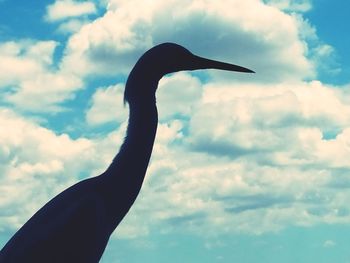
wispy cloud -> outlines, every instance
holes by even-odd
[[[264,0],[266,3],[273,6],[286,11],[290,11],[295,12],[295,11],[300,12],[304,12],[309,11],[312,7],[312,0]]]
[[[332,240],[326,240],[323,245],[323,247],[328,248],[330,248],[336,246],[336,242],[335,242]]]
[[[97,10],[95,5],[94,2],[90,1],[86,1],[62,0],[56,0],[55,2],[47,7],[47,12],[45,16],[45,20],[52,22],[60,21],[68,18],[79,17],[85,15],[94,14]]]

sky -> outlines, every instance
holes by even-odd
[[[219,0],[168,0],[112,0],[94,1],[60,0],[52,1],[0,0],[0,248],[32,214],[54,196],[77,181],[100,174],[110,163],[122,143],[127,125],[128,108],[122,104],[125,79],[139,56],[154,45],[164,42],[175,42],[202,56],[241,65],[253,69],[257,74],[226,73],[213,70],[175,73],[166,76],[160,81],[157,96],[159,123],[154,149],[143,187],[136,203],[111,237],[101,262],[189,262],[350,263],[350,78],[350,37],[348,33],[350,2],[343,0]]]

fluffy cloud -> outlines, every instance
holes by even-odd
[[[165,77],[160,81],[157,93],[157,97],[159,112],[159,117],[160,121],[164,121],[169,120],[176,118],[186,117],[191,115],[197,103],[200,99],[203,91],[201,81],[196,77],[194,77],[189,74],[181,72],[173,75]]]
[[[55,69],[53,58],[54,51],[58,43],[51,41],[33,41],[27,40],[16,42],[6,42],[0,44],[0,88],[5,90],[5,94],[2,99],[13,104],[18,108],[25,110],[36,111],[40,111],[44,108],[49,112],[61,110],[60,103],[72,97],[74,91],[79,90],[82,86],[82,80],[69,72],[63,70]]]
[[[44,18],[46,21],[51,23],[58,22],[59,24],[56,32],[63,34],[68,35],[78,32],[83,26],[90,23],[89,15],[96,14],[99,6],[104,6],[106,5],[105,1],[98,2],[96,7],[95,2],[88,1],[80,2],[82,1],[68,0],[57,0],[52,4],[48,6]]]
[[[310,1],[269,1],[269,6],[254,0],[242,2],[233,1],[216,3],[207,1],[147,2],[144,8],[135,8],[136,1],[110,1],[107,14],[92,24],[85,26],[70,39],[62,65],[83,76],[92,72],[103,75],[127,73],[135,59],[146,49],[154,44],[166,41],[174,41],[189,47],[198,54],[251,67],[259,73],[254,76],[232,74],[235,79],[231,84],[223,83],[220,79],[229,79],[231,75],[212,71],[205,84],[196,77],[182,72],[161,79],[157,96],[161,121],[150,167],[141,196],[124,222],[117,230],[117,234],[128,237],[147,234],[154,224],[164,231],[185,229],[203,234],[203,228],[208,233],[233,231],[255,233],[278,230],[290,225],[308,226],[317,223],[342,223],[349,219],[349,211],[346,206],[349,195],[337,189],[350,185],[346,176],[349,167],[346,161],[349,151],[347,144],[350,120],[348,87],[341,89],[323,84],[317,81],[302,81],[316,76],[316,70],[324,60],[332,54],[332,48],[319,40],[313,27],[300,15],[284,13],[284,10],[302,12],[310,8]],[[117,87],[110,87],[96,92],[86,118],[90,124],[98,125],[118,118],[110,113],[118,111],[122,105],[112,104],[121,99],[121,90],[117,92]]]
[[[147,234],[155,228],[163,232],[185,230],[203,235],[232,232],[239,232],[259,234],[269,231],[277,231],[291,225],[308,226],[319,223],[346,223],[350,217],[350,212],[347,206],[350,196],[346,191],[339,191],[350,186],[348,177],[349,167],[347,161],[350,149],[347,144],[349,134],[349,93],[346,87],[340,90],[325,86],[317,82],[290,85],[256,86],[245,84],[219,87],[214,83],[203,86],[203,94],[197,101],[190,120],[165,117],[159,126],[152,159],[141,194],[128,215],[116,232],[119,237],[131,238]],[[108,165],[124,135],[126,122],[116,131],[102,138],[73,140],[64,135],[59,136],[47,130],[27,122],[7,111],[3,111],[1,122],[6,124],[1,145],[3,179],[2,186],[2,211],[6,211],[5,222],[16,227],[33,211],[50,196],[79,178],[79,171],[92,171],[93,175]],[[115,86],[99,90],[93,97],[101,103],[113,92],[120,93],[121,87]],[[32,199],[31,193],[43,191],[36,203],[27,202]],[[169,77],[164,81],[163,86],[173,78],[188,78],[185,73]],[[324,133],[334,128],[337,132],[329,139],[324,138]],[[15,189],[20,189],[26,198],[17,198]],[[330,107],[319,107],[318,99]],[[25,206],[24,212],[10,209]],[[46,186],[41,191],[43,179]],[[72,174],[77,175],[70,178],[64,177]],[[80,177],[85,177],[91,174],[84,174]],[[29,143],[37,145],[32,148]],[[58,148],[65,149],[62,153]]]
[[[189,47],[195,52],[205,56],[232,62],[253,68],[259,73],[248,80],[276,82],[283,80],[311,78],[315,73],[314,65],[319,65],[320,60],[331,53],[331,46],[319,45],[315,32],[309,24],[300,17],[287,14],[274,7],[266,5],[256,0],[251,0],[241,3],[233,1],[212,3],[204,1],[163,2],[157,1],[144,3],[144,8],[139,8],[139,3],[135,1],[110,1],[107,12],[100,18],[90,23],[83,20],[71,19],[60,25],[58,30],[65,33],[79,30],[69,40],[64,52],[63,60],[53,62],[53,57],[57,43],[53,41],[27,41],[2,43],[1,59],[0,66],[2,70],[0,86],[7,89],[6,101],[16,105],[24,110],[39,111],[43,108],[52,112],[62,110],[61,103],[74,97],[75,92],[83,87],[83,81],[90,75],[115,75],[127,73],[142,52],[153,45],[165,41],[174,41]],[[50,6],[48,10],[71,5],[88,10],[87,6],[94,5],[90,2],[59,1]],[[231,74],[212,72],[211,77],[218,80],[229,78]],[[310,51],[304,40],[307,36],[314,39],[313,49]],[[237,74],[233,77],[239,80],[247,81],[246,76]],[[305,57],[310,53],[319,59],[309,60]],[[301,28],[309,28],[301,35]],[[239,12],[225,12],[229,10],[239,10]],[[168,10],[165,15],[164,10]]]
[[[162,231],[191,231],[202,235],[232,232],[241,232],[258,234],[270,231],[277,231],[291,225],[308,226],[320,223],[343,223],[350,219],[350,211],[347,207],[350,196],[347,192],[338,189],[348,188],[350,184],[348,177],[350,167],[347,160],[350,153],[348,145],[350,121],[348,88],[339,89],[323,85],[319,82],[272,85],[233,84],[227,87],[213,83],[203,86],[204,93],[197,103],[189,122],[185,120],[169,120],[159,127],[151,165],[140,197],[125,221],[117,232],[121,237],[140,230],[140,235],[147,234],[150,228],[157,226]],[[143,218],[141,222],[135,223],[136,218]]]
[[[94,3],[89,1],[79,2],[80,1],[68,0],[56,0],[55,2],[47,7],[47,13],[45,17],[46,20],[52,22],[63,20],[68,18],[77,17],[84,15],[94,14],[97,11]]]
[[[66,34],[71,34],[77,32],[85,25],[89,23],[90,23],[90,21],[83,19],[71,19],[68,21],[60,24],[57,30],[59,33]]]
[[[212,1],[153,1],[143,2],[141,9],[138,1],[110,1],[108,10],[104,16],[83,28],[71,38],[68,44],[66,56],[63,62],[64,66],[83,76],[91,73],[109,74],[127,73],[138,56],[148,48],[155,44],[167,41],[173,41],[188,47],[196,53],[213,58],[226,60],[254,68],[259,74],[256,79],[272,81],[309,78],[314,76],[315,70],[314,65],[304,57],[308,52],[307,46],[298,34],[298,22],[295,16],[289,15],[276,8],[264,4],[257,0],[213,2]]]
[[[22,80],[27,79],[42,72],[44,66],[50,66],[52,63],[52,56],[57,43],[53,41],[45,41],[34,43],[30,41],[23,41],[21,42],[10,42],[0,43],[0,87],[4,88],[5,87],[16,84]]]
[[[119,124],[123,122],[127,119],[127,108],[123,107],[123,103],[124,85],[119,84],[117,85],[98,89],[92,97],[91,106],[86,113],[86,120],[88,124],[93,125],[98,125],[112,122],[116,122]]]
[[[157,95],[159,114],[159,119],[161,122],[165,122],[174,118],[182,118],[190,115],[195,107],[196,103],[201,98],[203,89],[199,79],[186,73],[178,73],[171,76],[164,77],[159,84]],[[117,85],[104,88],[98,88],[92,97],[91,104],[86,113],[86,120],[89,125],[96,126],[111,123],[116,123],[120,124],[126,120],[128,112],[127,107],[123,105],[124,85],[122,84],[117,84]]]
[[[250,67],[258,72],[255,76],[213,72],[194,75],[180,73],[167,76],[160,82],[158,93],[160,121],[154,152],[141,195],[117,231],[123,237],[147,235],[154,226],[160,232],[187,230],[203,234],[235,232],[261,233],[278,230],[291,225],[307,226],[319,223],[348,223],[350,218],[348,206],[350,195],[345,191],[350,185],[348,164],[350,128],[349,87],[334,87],[315,81],[303,81],[314,77],[321,62],[332,54],[332,48],[320,42],[313,27],[299,15],[291,14],[283,11],[306,11],[310,1],[267,1],[269,6],[258,0],[240,1],[132,1],[110,0],[106,14],[91,23],[81,26],[73,23],[64,30],[79,30],[69,39],[62,62],[56,70],[52,58],[57,42],[5,43],[0,50],[1,86],[8,94],[6,98],[20,108],[52,110],[82,87],[83,80],[88,76],[126,74],[140,54],[152,45],[166,41],[178,42],[201,55]],[[0,154],[1,164],[0,203],[3,219],[0,228],[16,227],[51,196],[76,180],[96,173],[108,165],[124,135],[126,125],[122,102],[123,84],[97,89],[91,99],[91,104],[86,113],[86,122],[93,126],[116,121],[120,126],[116,132],[89,139],[83,138],[74,140],[66,135],[60,135],[31,123],[8,111],[1,111],[0,120],[6,128],[2,129]],[[52,15],[52,20],[64,19],[75,15],[63,12],[61,17]],[[77,175],[70,178],[63,175]]]
[[[285,145],[285,138],[294,141],[299,138],[299,134],[307,133],[308,129],[318,131],[320,143],[323,137],[330,133],[346,132],[346,128],[350,121],[350,109],[347,104],[347,93],[342,90],[325,86],[318,82],[285,84],[256,86],[250,84],[230,85],[226,87],[222,85],[208,84],[203,99],[203,103],[196,111],[191,119],[191,130],[196,136],[195,144],[202,142],[208,147],[212,144],[221,145],[228,150],[242,152],[256,151]],[[209,132],[206,127],[213,127]]]
[[[0,122],[2,126],[0,133],[0,211],[0,231],[4,231],[9,229],[14,230],[19,227],[38,209],[56,194],[80,180],[88,177],[97,175],[103,171],[111,161],[122,140],[122,133],[113,133],[105,138],[95,140],[84,138],[72,139],[66,134],[57,134],[32,122],[31,122],[9,110],[0,108]]]

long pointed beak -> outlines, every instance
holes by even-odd
[[[246,73],[255,73],[253,70],[233,64],[218,61],[212,60],[198,56],[195,55],[195,57],[193,61],[193,69],[217,69],[229,71],[243,72]]]

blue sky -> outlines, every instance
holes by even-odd
[[[139,56],[153,45],[167,41],[178,42],[199,55],[235,63],[255,69],[256,75],[243,75],[209,71],[177,73],[163,78],[158,89],[159,126],[152,158],[142,191],[133,208],[112,237],[101,262],[252,262],[287,262],[350,263],[350,193],[349,159],[350,147],[350,60],[348,31],[350,3],[346,1],[277,0],[215,1],[196,0],[166,1],[107,0],[101,1],[20,1],[1,0],[0,8],[0,167],[0,246],[4,245],[17,229],[39,208],[55,195],[78,180],[101,173],[111,161],[123,139],[127,121],[127,109],[122,102],[123,86],[128,73]]]

